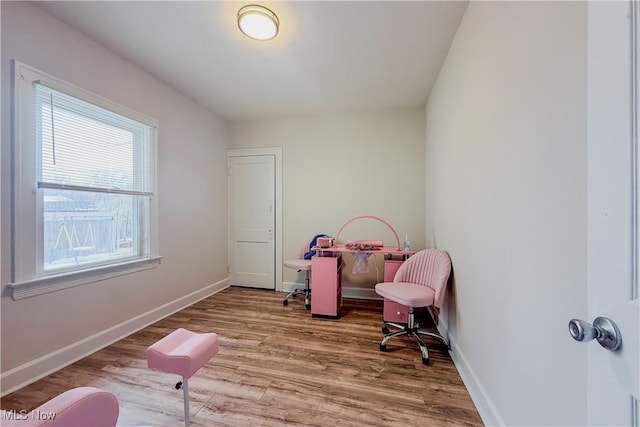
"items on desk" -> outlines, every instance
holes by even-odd
[[[321,248],[328,248],[333,246],[335,241],[335,239],[331,237],[325,236],[317,238],[317,246]]]
[[[405,238],[403,244],[403,250],[406,251],[410,251],[411,249],[411,245],[408,234],[405,234]]]
[[[314,248],[319,246],[319,241],[328,237],[326,234],[316,234],[311,240],[309,244],[308,251],[304,253],[304,254],[303,258],[308,260],[312,258],[313,257],[315,253],[315,249]]]
[[[384,242],[377,240],[350,240],[345,243],[345,247],[350,250],[354,250],[355,251],[360,250],[364,251],[373,250],[378,250],[384,246]]]
[[[397,233],[393,227],[386,221],[379,217],[370,215],[359,215],[361,216],[356,216],[350,219],[343,224],[338,231],[335,237],[336,242],[339,242],[339,238],[341,233],[347,225],[355,221],[363,219],[369,219],[377,221],[383,224],[388,227],[388,228],[393,234],[395,238],[398,250],[402,249],[401,248],[399,238]]]

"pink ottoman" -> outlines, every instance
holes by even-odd
[[[188,379],[213,357],[218,351],[218,336],[214,333],[196,333],[180,328],[148,347],[147,352],[148,367],[171,373],[182,375],[182,381],[176,384],[176,389],[183,388],[185,420],[185,426],[189,427],[190,423],[188,388]]]

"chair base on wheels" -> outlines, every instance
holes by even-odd
[[[405,335],[412,337],[418,345],[421,352],[422,360],[422,364],[429,365],[429,355],[427,347],[421,337],[421,336],[425,336],[433,338],[437,340],[446,346],[448,351],[450,349],[448,340],[446,338],[439,334],[420,329],[420,326],[415,320],[413,308],[409,310],[408,322],[406,325],[392,322],[383,322],[382,331],[385,335],[380,343],[380,351],[387,351],[386,343],[392,338]],[[390,333],[389,326],[399,329],[400,330]]]
[[[299,288],[292,291],[286,295],[282,302],[284,306],[288,305],[289,301],[288,299],[291,297],[295,298],[299,295],[304,295],[304,300],[306,309],[310,311],[311,305],[311,296],[310,283],[309,270],[306,270],[305,286],[304,290]]]

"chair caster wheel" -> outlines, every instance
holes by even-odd
[[[382,330],[382,333],[386,335],[387,334],[391,331],[386,327],[384,325],[381,330]]]
[[[180,382],[176,383],[175,388],[176,390],[180,390],[181,389],[183,384],[182,381],[178,381]]]
[[[431,359],[427,358],[422,357],[422,364],[424,365],[428,365],[430,364],[430,360]]]
[[[380,344],[379,349],[381,350],[379,351],[386,352],[387,350],[387,349],[386,345]]]
[[[282,301],[282,304],[285,306],[287,306],[289,302],[286,298],[285,300]]]

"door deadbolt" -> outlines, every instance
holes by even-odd
[[[616,324],[608,318],[602,317],[596,317],[593,322],[593,325],[585,321],[578,319],[572,319],[569,323],[569,331],[571,335],[576,341],[585,342],[595,339],[599,342],[601,346],[609,350],[614,351],[618,350],[622,343],[622,338],[619,330]]]

